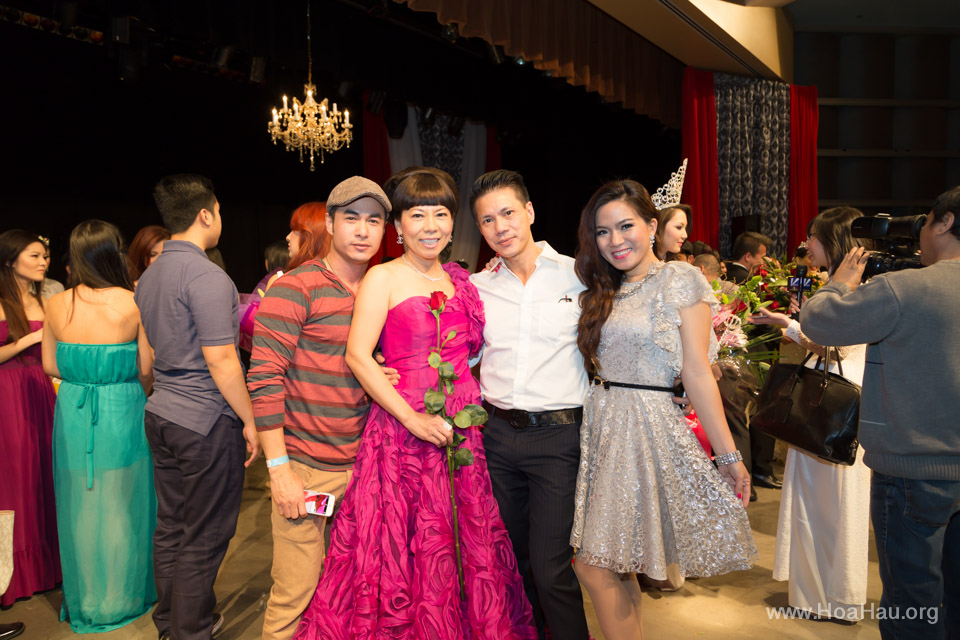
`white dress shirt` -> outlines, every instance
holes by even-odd
[[[573,258],[559,254],[545,242],[537,242],[542,251],[535,264],[535,269],[525,285],[501,260],[492,270],[471,275],[471,280],[478,290],[485,309],[484,348],[480,372],[481,392],[487,401],[500,408],[530,411],[547,411],[582,406],[588,389],[588,382],[581,355],[577,347],[577,325],[580,313],[579,293],[585,289],[575,274]]]

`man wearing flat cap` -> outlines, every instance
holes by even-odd
[[[273,584],[265,613],[263,639],[290,639],[317,586],[325,552],[323,534],[328,518],[307,514],[303,490],[333,494],[338,505],[351,477],[370,402],[345,362],[345,350],[357,290],[372,256],[379,250],[391,204],[379,185],[356,175],[335,186],[327,200],[326,226],[331,238],[328,255],[314,258],[283,276],[267,291],[256,317],[250,369],[247,380],[257,428],[270,475],[274,553],[272,571]]]

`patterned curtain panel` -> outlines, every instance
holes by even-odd
[[[754,214],[761,216],[761,231],[775,242],[769,253],[778,256],[786,252],[788,229],[790,154],[790,84],[717,73],[714,78],[716,96],[720,223],[719,250],[723,256],[729,255],[732,247],[731,224],[733,218]]]
[[[463,119],[454,127],[454,116],[438,114],[428,126],[424,121],[424,109],[417,107],[418,132],[423,165],[442,169],[451,175],[455,183],[460,183],[461,172],[463,164],[464,144],[464,124]],[[441,262],[451,261],[453,246],[451,242],[440,255]],[[455,218],[455,225],[463,223],[463,215]]]
[[[453,178],[455,182],[459,182],[463,159],[463,148],[464,138],[462,120],[457,127],[450,127],[454,122],[454,116],[438,114],[429,126],[425,126],[423,118],[425,109],[416,107],[419,139],[422,156],[422,162],[424,166],[439,168],[449,173]]]

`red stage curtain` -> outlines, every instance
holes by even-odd
[[[715,249],[719,247],[719,204],[716,103],[714,89],[714,76],[712,72],[698,70],[688,67],[685,71],[682,89],[682,156],[688,159],[682,202],[691,206],[693,210],[693,218],[690,222],[691,239],[701,239]]]
[[[791,85],[791,134],[789,204],[788,253],[790,258],[800,242],[805,241],[808,223],[817,215],[818,201],[817,155],[818,114],[818,99],[816,86],[799,86]]]
[[[389,153],[387,129],[382,115],[372,113],[364,107],[362,115],[362,128],[361,132],[363,153],[364,176],[382,185],[392,174]],[[398,257],[402,251],[402,246],[396,243],[397,235],[393,225],[387,225],[380,251],[370,261],[370,266],[380,264],[385,256]],[[363,103],[367,103],[370,92],[364,92]]]

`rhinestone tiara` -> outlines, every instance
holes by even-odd
[[[651,196],[653,203],[658,210],[663,210],[675,206],[680,203],[683,186],[688,159],[685,158],[677,171],[671,174],[670,179]]]

